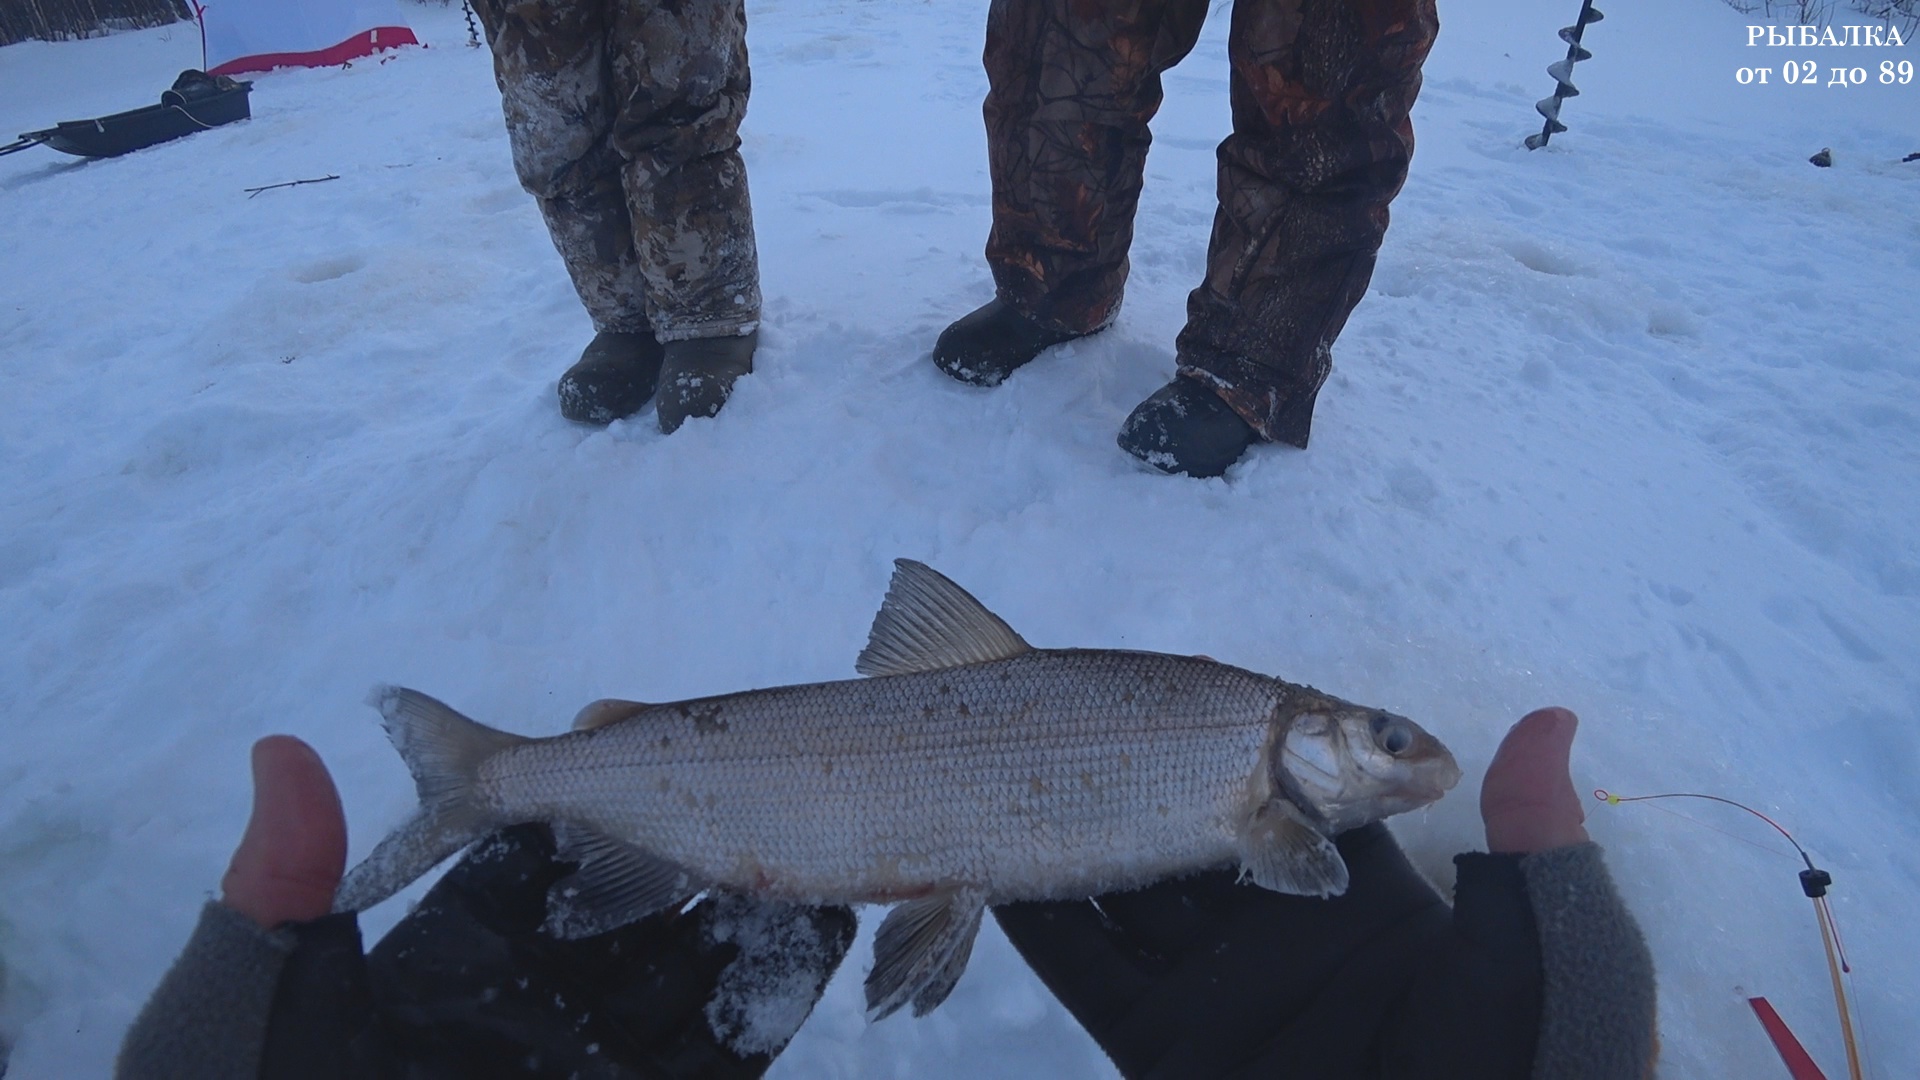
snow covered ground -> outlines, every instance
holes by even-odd
[[[1832,871],[1873,1077],[1920,1074],[1920,509],[1920,169],[1920,83],[1826,88],[1827,67],[1920,59],[1920,49],[1748,50],[1743,18],[1714,0],[1612,0],[1551,148],[1524,151],[1573,0],[1448,0],[1416,120],[1421,144],[1370,294],[1342,338],[1308,453],[1267,447],[1217,482],[1168,478],[1139,469],[1111,443],[1122,416],[1167,376],[1186,291],[1198,281],[1213,198],[1212,146],[1226,131],[1225,11],[1169,82],[1140,216],[1128,306],[1112,332],[1058,349],[993,392],[950,383],[925,358],[940,327],[987,298],[988,190],[979,117],[982,1],[750,0],[756,93],[746,135],[768,302],[759,367],[721,417],[660,437],[649,413],[599,432],[561,421],[551,387],[590,332],[530,200],[515,186],[485,51],[467,50],[458,8],[408,7],[428,50],[257,79],[251,121],[111,161],[81,163],[41,149],[0,160],[0,834],[0,1024],[15,1079],[97,1075],[216,881],[247,812],[247,745],[275,730],[311,740],[338,773],[358,854],[410,809],[413,787],[362,698],[377,681],[417,686],[512,731],[557,732],[592,697],[668,698],[849,675],[895,555],[924,559],[969,588],[1036,644],[1197,651],[1412,715],[1451,744],[1471,778],[1437,808],[1396,823],[1425,866],[1477,844],[1476,774],[1511,719],[1547,702],[1582,712],[1576,780],[1627,794],[1690,789],[1745,800],[1776,816]],[[1660,962],[1665,1078],[1784,1076],[1743,998],[1768,995],[1833,1076],[1844,1063],[1815,924],[1789,851],[1758,822],[1707,804],[1594,805],[1591,822]],[[784,1077],[1107,1076],[1107,1063],[990,928],[951,1001],[928,1019],[863,1023],[864,940],[776,1071]],[[186,27],[0,50],[0,133],[142,105],[199,58],[197,34]],[[1736,68],[1817,59],[1822,86],[1738,85]],[[339,180],[247,197],[242,188],[332,174]]]

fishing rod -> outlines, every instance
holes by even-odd
[[[1719,796],[1689,792],[1681,792],[1636,796],[1621,796],[1598,788],[1594,793],[1597,800],[1616,806],[1626,803],[1686,798],[1710,801],[1732,806],[1762,820],[1788,841],[1806,867],[1798,873],[1802,891],[1813,903],[1827,957],[1831,982],[1848,1062],[1850,1080],[1862,1080],[1863,1076],[1851,1012],[1841,974],[1852,974],[1826,894],[1833,881],[1830,873],[1816,866],[1806,850],[1787,829],[1762,812],[1737,801]],[[1750,1004],[1774,1041],[1777,1049],[1797,1080],[1825,1079],[1764,998],[1753,998]]]

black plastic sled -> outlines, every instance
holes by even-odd
[[[171,88],[162,94],[159,104],[88,120],[61,122],[55,127],[22,134],[15,142],[0,147],[0,155],[11,154],[41,143],[68,154],[97,158],[112,157],[250,117],[249,95],[252,83],[190,70],[181,73]]]

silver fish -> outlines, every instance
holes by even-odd
[[[1349,876],[1332,834],[1437,801],[1461,776],[1447,748],[1408,719],[1205,658],[1119,650],[1035,649],[960,587],[923,564],[901,559],[856,669],[868,678],[758,690],[667,704],[603,701],[586,707],[569,734],[533,739],[490,729],[415,691],[384,687],[373,700],[418,786],[421,808],[345,879],[335,910],[363,911],[498,827],[534,820],[552,825],[563,856],[581,866],[551,890],[547,930],[565,938],[600,933],[715,888],[804,903],[895,903],[878,931],[865,993],[871,1020],[911,1003],[916,1016],[940,1005],[964,970],[985,906],[1011,901],[1084,897],[1235,862],[1256,885],[1284,893],[1330,897],[1344,892]]]

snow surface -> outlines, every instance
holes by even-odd
[[[1167,376],[1186,291],[1198,281],[1213,199],[1212,146],[1227,130],[1224,10],[1166,86],[1124,312],[1112,332],[1058,349],[993,392],[951,383],[926,360],[940,327],[989,297],[980,1],[752,0],[755,98],[746,133],[768,301],[758,368],[722,415],[662,438],[647,414],[598,432],[559,419],[552,385],[590,333],[532,203],[515,185],[486,53],[467,49],[458,8],[407,7],[429,49],[256,80],[253,120],[116,160],[84,163],[39,149],[0,160],[0,628],[0,1019],[15,1079],[98,1075],[222,871],[248,809],[247,745],[263,733],[290,731],[316,744],[340,778],[358,857],[411,810],[412,786],[363,697],[379,681],[417,686],[508,730],[558,732],[581,703],[609,694],[655,700],[848,675],[896,555],[920,558],[957,579],[1036,644],[1202,652],[1417,717],[1475,774],[1512,718],[1548,702],[1583,713],[1575,780],[1627,794],[1689,789],[1748,801],[1778,818],[1830,869],[1874,1077],[1920,1075],[1920,663],[1920,358],[1920,162],[1920,86],[1738,86],[1736,67],[1795,59],[1870,67],[1920,50],[1748,50],[1741,17],[1714,0],[1611,0],[1551,148],[1523,150],[1572,1],[1449,0],[1416,118],[1421,145],[1369,294],[1341,339],[1309,453],[1265,447],[1217,482],[1167,478],[1138,467],[1111,442],[1124,414]],[[1595,806],[1589,818],[1660,962],[1664,1077],[1784,1076],[1743,998],[1769,996],[1833,1076],[1844,1068],[1821,946],[1789,852],[1761,823],[1708,803]],[[1110,1067],[990,926],[952,1000],[927,1019],[862,1020],[872,911],[860,943],[775,1072],[786,1077],[1102,1076]],[[0,132],[145,104],[199,55],[184,27],[0,50]],[[1427,867],[1479,841],[1475,779],[1397,829]],[[242,188],[332,174],[340,180],[246,196]],[[404,908],[395,902],[367,919],[376,935]]]

